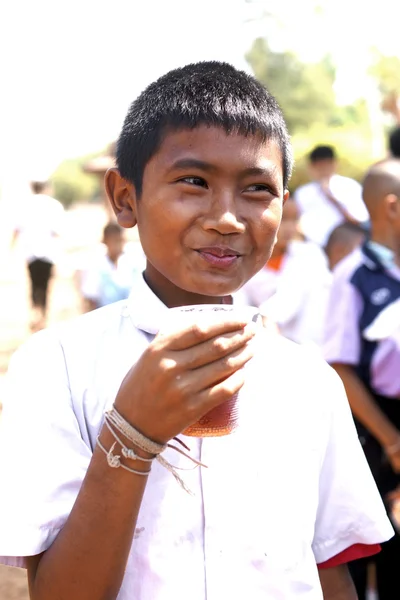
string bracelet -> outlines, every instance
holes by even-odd
[[[125,437],[131,441],[141,449],[153,455],[158,455],[167,449],[167,444],[160,444],[146,437],[121,416],[119,412],[113,407],[111,410],[105,413],[105,418],[121,432]]]
[[[151,468],[147,471],[139,471],[131,468],[121,462],[119,455],[112,454],[114,449],[117,443],[115,441],[113,445],[108,452],[100,441],[99,437],[97,437],[97,444],[106,456],[108,465],[112,468],[122,468],[128,472],[142,476],[147,476],[150,474]]]
[[[117,443],[121,446],[121,452],[124,457],[131,460],[137,461],[141,461],[147,463],[152,463],[155,457],[151,458],[145,458],[140,456],[132,449],[127,447],[119,437],[112,426],[110,424],[106,417],[105,423],[108,429],[114,438]]]
[[[187,458],[194,463],[196,467],[199,466],[207,467],[205,465],[174,445],[169,443],[165,444],[160,444],[146,437],[122,417],[114,406],[111,410],[105,413],[105,418],[106,422],[121,433],[136,446],[144,451],[154,455],[156,460],[165,468],[170,472],[185,491],[192,493],[187,487],[182,479],[176,471],[183,468],[174,466],[161,455],[167,448],[171,448]],[[178,437],[173,439],[188,450],[190,450]]]
[[[105,419],[110,423],[121,433],[141,449],[151,454],[154,454],[156,458],[169,447],[187,458],[198,466],[201,466],[207,468],[207,466],[172,444],[159,444],[148,438],[142,434],[122,417],[114,407],[111,411],[105,413]],[[176,437],[172,439],[177,442],[188,451],[190,451],[190,449],[183,441]]]

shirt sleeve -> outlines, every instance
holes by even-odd
[[[24,557],[35,555],[48,549],[68,518],[86,473],[93,452],[83,438],[73,409],[68,377],[63,351],[58,339],[46,330],[33,336],[12,358],[7,379],[0,439],[0,479],[2,483],[2,491],[0,495],[0,562],[13,566],[25,566]]]
[[[369,215],[362,197],[362,187],[356,180],[346,179],[346,187],[343,194],[344,200],[343,205],[352,217],[362,223],[369,221]]]
[[[100,270],[97,265],[93,264],[82,271],[81,278],[81,293],[84,299],[93,301],[94,302],[99,302],[101,293],[101,275]]]
[[[331,381],[327,382],[326,393],[330,414],[329,434],[320,472],[319,485],[319,500],[314,534],[313,549],[317,564],[325,563],[353,546],[359,545],[374,546],[390,539],[394,533],[358,439],[347,398],[341,380],[333,371],[330,375]]]
[[[352,561],[370,557],[380,552],[381,548],[380,544],[373,544],[369,545],[363,544],[356,544],[351,546],[337,555],[326,561],[322,563],[318,564],[318,569],[326,569],[335,567],[341,565],[346,564]]]
[[[348,271],[347,264],[340,263],[335,271],[329,295],[327,311],[328,316],[325,323],[323,350],[324,356],[327,362],[331,364],[336,363],[341,363],[350,365],[354,365],[358,364],[360,356],[360,340],[359,321],[362,309],[362,300],[356,288],[352,285]]]

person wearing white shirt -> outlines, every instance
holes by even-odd
[[[139,252],[135,252],[126,245],[123,230],[116,222],[110,222],[104,227],[103,236],[103,245],[100,252],[95,255],[81,273],[80,289],[87,309],[92,310],[128,298],[136,277],[145,268],[145,260],[139,244]]]
[[[342,223],[347,222],[361,224],[368,222],[369,216],[362,199],[362,190],[360,184],[353,179],[336,174],[336,157],[334,149],[329,146],[318,146],[309,154],[311,182],[298,188],[295,192],[294,197],[300,212],[300,228],[306,239],[324,247],[332,230]]]
[[[271,259],[237,294],[237,302],[259,307],[267,322],[275,323],[283,336],[298,343],[305,343],[320,347],[323,340],[325,313],[331,278],[326,258],[322,250],[316,244],[295,239],[298,223],[298,209],[293,199],[288,199],[283,209],[282,219]]]
[[[31,182],[33,195],[20,209],[15,223],[12,244],[20,239],[28,269],[31,286],[31,299],[33,311],[31,323],[31,329],[36,330],[42,328],[45,323],[48,301],[48,294],[49,284],[54,272],[54,266],[58,260],[60,251],[59,238],[62,229],[64,216],[64,209],[61,203],[47,194],[48,183],[40,182]]]
[[[105,186],[120,226],[137,227],[147,260],[145,271],[130,297],[33,336],[12,358],[0,440],[0,554],[4,563],[27,567],[31,596],[37,600],[178,600],[265,599],[355,600],[355,590],[345,564],[352,559],[376,553],[393,532],[359,444],[341,381],[321,359],[255,325],[237,313],[222,321],[216,319],[164,332],[171,319],[170,307],[231,303],[231,296],[267,262],[275,239],[291,169],[291,150],[285,122],[276,101],[256,79],[226,63],[204,62],[174,70],[149,86],[130,107],[117,146],[117,167],[107,171]],[[181,432],[238,393],[238,427],[229,435],[205,438],[187,437]],[[195,470],[181,448],[183,442],[192,459],[205,465]],[[173,472],[192,493],[187,493],[173,476]]]

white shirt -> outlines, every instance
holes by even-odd
[[[268,264],[260,271],[238,292],[237,297],[238,302],[259,307],[262,314],[269,318],[277,324],[282,335],[298,343],[312,343],[322,346],[326,306],[328,301],[331,278],[331,274],[328,269],[326,257],[319,247],[312,243],[297,241],[292,241],[289,245],[281,266],[278,271],[269,268]]]
[[[96,303],[98,307],[102,307],[114,302],[127,298],[136,280],[141,274],[145,266],[144,255],[130,250],[122,254],[118,259],[116,265],[112,262],[106,252],[106,248],[102,247],[102,251],[97,253],[86,267],[81,272],[81,292],[83,297]]]
[[[14,228],[19,231],[20,239],[26,261],[31,262],[37,259],[45,260],[53,264],[57,262],[60,250],[58,237],[61,233],[64,216],[64,209],[61,203],[48,195],[42,194],[34,194],[27,199],[19,211],[15,221]]]
[[[240,394],[240,425],[235,434],[225,437],[200,439],[186,438],[192,454],[210,467],[180,472],[195,495],[188,495],[159,463],[154,463],[140,510],[135,534],[118,600],[199,600],[286,599],[323,600],[316,566],[356,543],[374,544],[390,538],[393,533],[357,438],[348,404],[339,378],[321,359],[276,336],[267,337],[263,329],[258,336],[256,355],[247,368],[247,381]],[[44,552],[52,544],[68,517],[86,473],[106,409],[111,406],[122,379],[168,316],[168,311],[143,282],[130,299],[81,316],[74,321],[34,335],[12,358],[1,436],[0,553],[7,564],[23,565],[23,557]],[[169,449],[167,457],[179,466],[192,467],[185,458]]]
[[[318,182],[311,182],[295,190],[294,198],[300,210],[300,228],[307,239],[321,246],[325,246],[329,236],[333,229],[344,222],[343,216],[336,206],[326,197]],[[361,223],[368,221],[369,215],[362,199],[362,189],[359,183],[352,179],[335,174],[331,178],[329,186],[333,196],[346,210],[350,215]]]

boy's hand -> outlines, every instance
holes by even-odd
[[[148,347],[123,380],[115,401],[115,406],[125,419],[144,434],[156,442],[165,443],[195,422],[211,409],[228,399],[242,387],[244,382],[244,374],[242,368],[254,354],[249,344],[255,333],[255,325],[236,320],[216,324],[195,325],[167,335],[158,335]]]

